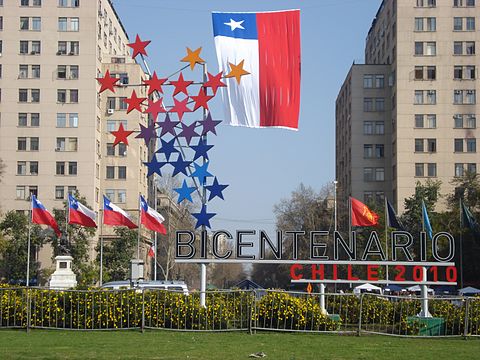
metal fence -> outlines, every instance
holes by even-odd
[[[256,331],[358,333],[371,333],[394,336],[447,336],[480,337],[480,298],[454,297],[428,297],[431,318],[418,317],[422,299],[417,297],[364,294],[358,296],[351,294],[312,294],[274,290],[249,291],[233,290],[206,291],[206,307],[200,306],[200,292],[194,292],[189,295],[180,292],[150,289],[134,290],[72,290],[58,291],[41,288],[0,288],[0,328],[31,328],[85,330],[160,329],[180,331]]]

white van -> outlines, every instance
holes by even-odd
[[[115,281],[106,283],[101,286],[102,289],[113,289],[117,290],[122,289],[153,289],[166,290],[178,292],[181,292],[185,295],[189,295],[188,288],[184,281],[145,281],[133,282],[127,280],[123,281]]]

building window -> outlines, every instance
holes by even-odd
[[[436,18],[434,17],[416,17],[415,19],[414,26],[414,30],[418,32],[422,32],[424,31],[431,32],[435,32],[436,30]]]
[[[454,140],[454,152],[463,152],[463,139],[457,139],[459,138],[455,139]]]
[[[68,98],[68,103],[78,103],[78,90],[76,89],[58,89],[57,92],[57,102],[60,103],[66,103]]]
[[[436,42],[415,42],[415,55],[420,56],[435,56],[436,54]]]
[[[476,128],[476,115],[474,114],[454,114],[453,118],[454,120],[454,128],[464,128],[471,129]]]
[[[115,177],[115,167],[113,166],[106,166],[106,179],[114,179]]]
[[[436,7],[436,0],[416,0],[416,6],[419,7]]]
[[[364,75],[363,80],[364,88],[373,88],[373,75]]]
[[[453,6],[456,7],[474,7],[475,5],[475,0],[453,0]]]
[[[118,166],[118,179],[126,179],[126,176],[127,170],[126,166]]]
[[[367,167],[369,168],[364,168],[364,181],[368,182],[373,181],[384,181],[384,168],[373,168]]]
[[[466,146],[467,152],[471,153],[475,153],[476,151],[476,139],[474,138],[469,138],[467,139],[466,140]]]
[[[38,127],[40,122],[40,114],[38,113],[19,113],[18,116],[18,126],[21,127]]]
[[[424,139],[415,139],[415,152],[424,152]]]
[[[428,152],[432,153],[436,152],[436,139],[427,139],[427,148]]]
[[[128,98],[126,97],[119,97],[119,109],[122,110],[127,110],[128,106],[127,102],[125,100]]]
[[[78,141],[76,137],[64,138],[66,137],[60,137],[56,138],[56,151],[61,151],[59,152],[68,151],[77,151],[78,149]]]
[[[373,145],[371,144],[365,144],[364,147],[364,158],[372,158],[373,156]]]
[[[382,144],[376,144],[375,147],[375,157],[378,158],[383,158],[384,156],[384,145]]]
[[[475,67],[474,65],[464,65],[466,66],[459,65],[455,65],[454,68],[454,80],[472,80],[476,78],[476,74]]]
[[[415,163],[415,176],[418,177],[424,177],[424,163]]]
[[[427,176],[430,177],[436,177],[437,175],[437,168],[436,163],[427,163]]]
[[[79,42],[77,41],[58,41],[58,44],[57,51],[56,55],[79,55]]]
[[[454,90],[454,98],[453,100],[454,104],[459,105],[465,104],[469,105],[477,103],[476,102],[476,91],[474,90]]]

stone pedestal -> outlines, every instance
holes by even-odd
[[[55,256],[56,264],[56,270],[52,275],[49,282],[49,287],[52,289],[62,290],[72,288],[77,285],[76,276],[72,269],[72,262],[73,258],[70,256]]]

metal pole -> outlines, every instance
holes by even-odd
[[[421,312],[417,315],[420,317],[431,317],[431,314],[429,313],[428,306],[428,294],[427,285],[425,285],[425,281],[427,281],[427,269],[426,267],[422,267],[422,283],[420,287],[421,289]],[[425,231],[425,218],[423,208],[424,203],[422,199],[422,231]],[[426,205],[425,208],[426,210]]]
[[[325,306],[325,284],[321,282],[319,287],[320,289],[320,309],[322,314],[326,315],[328,314],[326,309]]]
[[[387,197],[384,198],[385,220],[385,248],[386,260],[388,260],[388,230],[389,216],[387,204]],[[386,264],[386,275],[387,285],[388,287],[389,279],[388,264],[387,266]]]
[[[100,270],[99,283],[101,287],[103,283],[103,219],[103,212],[102,210],[98,210],[100,211],[101,222],[100,220]]]
[[[201,293],[200,294],[200,305],[205,308],[206,304],[206,289],[207,275],[206,264],[201,264],[201,270],[200,289]],[[204,177],[203,181],[199,181],[202,187],[202,206],[206,204],[206,192],[205,183],[206,179]],[[207,80],[207,66],[204,62],[203,67],[203,82],[205,83]],[[207,137],[208,136],[204,135],[200,138],[202,142],[206,141]],[[204,108],[203,113],[203,121],[207,116],[206,111]],[[202,234],[206,229],[205,225],[202,225]],[[205,164],[205,156],[203,159],[203,164]]]
[[[337,229],[337,187],[338,181],[336,180],[333,181],[334,187],[334,230],[336,233]],[[337,286],[335,282],[334,287],[334,292],[336,293],[337,288],[335,287]],[[320,289],[321,291],[321,288]]]
[[[138,219],[138,223],[137,242],[137,259],[140,260],[140,240],[141,222],[141,211],[140,206],[141,208],[140,199],[140,195],[139,193],[138,212],[139,210]]]
[[[158,250],[157,245],[157,233],[155,230],[154,235],[154,280],[157,281],[157,254]],[[155,204],[154,202],[155,210],[156,212],[157,210],[157,178],[155,173],[154,176],[154,198]]]
[[[30,258],[31,238],[31,228],[33,217],[33,212],[31,209],[30,213],[31,212],[30,220],[28,230],[27,252],[27,260],[26,279],[26,285],[28,288],[29,284],[29,280],[30,262]]]
[[[460,245],[460,288],[463,289],[463,227],[464,229],[463,222],[463,216],[462,211],[463,213],[462,204],[462,200],[460,199],[460,225],[460,237],[459,241]]]

